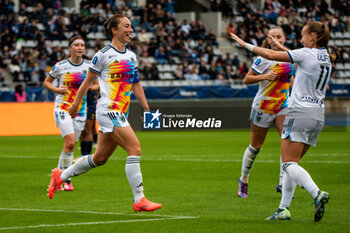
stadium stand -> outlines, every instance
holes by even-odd
[[[231,85],[240,84],[253,58],[251,53],[239,48],[235,54],[224,53],[220,44],[223,38],[207,28],[201,20],[189,22],[185,19],[180,21],[175,18],[174,9],[175,1],[148,1],[147,6],[138,6],[137,1],[133,1],[128,5],[122,0],[120,4],[102,3],[97,3],[93,1],[83,0],[80,5],[80,9],[66,7],[59,1],[47,1],[39,2],[23,1],[16,13],[13,1],[0,1],[1,7],[0,17],[1,27],[1,58],[0,65],[1,69],[0,86],[4,90],[13,90],[16,85],[21,84],[27,87],[40,87],[43,80],[52,66],[68,54],[68,40],[72,35],[81,34],[87,41],[87,56],[91,58],[94,53],[109,43],[102,25],[106,18],[115,13],[120,13],[128,16],[131,20],[134,30],[134,40],[128,46],[138,55],[141,78],[146,81],[158,80],[158,82],[147,83],[145,86],[157,85],[164,86],[160,81],[166,81],[166,85],[176,85],[194,80],[205,85]],[[232,31],[253,44],[261,44],[269,27],[273,25],[280,25],[287,32],[287,46],[292,49],[301,46],[296,38],[300,38],[301,26],[308,20],[320,20],[328,22],[332,33],[330,44],[337,57],[332,76],[334,83],[348,83],[350,79],[350,57],[349,2],[344,0],[336,1],[331,7],[323,0],[308,3],[299,0],[291,1],[266,0],[261,11],[250,1],[239,0],[232,4],[233,1],[220,1],[214,0],[210,5],[212,11],[221,11],[227,24],[225,39],[229,40],[228,33]],[[244,53],[246,57],[239,56]]]

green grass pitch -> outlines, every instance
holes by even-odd
[[[87,173],[71,179],[76,189],[72,192],[57,192],[52,200],[47,199],[46,192],[50,177],[50,170],[56,166],[62,145],[61,136],[0,137],[0,232],[153,232],[339,232],[350,232],[350,136],[349,129],[341,131],[333,130],[324,130],[319,137],[319,143],[316,148],[311,148],[300,164],[308,171],[321,189],[329,192],[331,197],[323,219],[318,224],[313,221],[314,208],[313,201],[307,191],[297,187],[290,209],[293,220],[272,222],[263,220],[272,214],[278,206],[281,195],[275,191],[279,173],[279,162],[280,140],[276,131],[271,129],[253,167],[250,177],[248,199],[240,199],[237,195],[237,180],[240,175],[242,154],[249,143],[249,131],[240,130],[220,131],[143,132],[137,133],[142,149],[141,165],[143,176],[145,194],[149,199],[164,204],[161,210],[150,213],[134,213],[132,209],[132,193],[125,175],[125,165],[126,153],[119,147],[106,165],[92,170]],[[75,155],[79,155],[77,148]]]

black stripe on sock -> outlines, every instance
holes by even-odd
[[[289,166],[293,164],[291,163],[287,163],[289,162],[285,163],[282,165],[282,169],[286,172],[288,171],[286,171]]]
[[[91,168],[92,166],[92,168],[96,167],[96,166],[92,160],[92,155],[89,155],[87,159],[88,159],[88,162]]]
[[[251,153],[255,154],[255,155],[259,153],[259,150],[257,150],[251,146],[250,147],[250,144],[248,148]]]

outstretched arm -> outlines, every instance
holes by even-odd
[[[260,47],[255,46],[248,43],[247,43],[240,38],[236,35],[234,33],[230,33],[232,39],[236,41],[240,46],[244,47],[249,50],[256,54],[257,54],[269,60],[274,60],[279,61],[290,62],[290,59],[288,54],[286,53],[288,52],[276,51]]]

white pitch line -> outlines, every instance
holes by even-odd
[[[161,215],[150,214],[152,215],[135,214],[126,213],[108,212],[84,211],[55,210],[39,209],[11,208],[0,208],[0,210],[17,211],[21,211],[44,212],[50,212],[73,213],[95,214],[112,215],[125,215],[141,217],[153,217],[155,216],[159,218],[142,219],[122,220],[110,221],[90,222],[76,223],[54,224],[44,224],[29,226],[4,227],[0,228],[0,231],[4,230],[25,229],[37,228],[50,227],[63,227],[67,226],[88,225],[106,224],[125,223],[134,222],[157,221],[168,220],[191,219],[195,219],[200,217],[194,216],[183,216]]]
[[[75,223],[55,224],[45,224],[29,226],[8,227],[0,228],[0,231],[5,230],[24,229],[38,228],[51,227],[62,227],[69,226],[88,225],[108,224],[122,223],[139,222],[153,221],[172,220],[187,219],[183,218],[175,217],[173,218],[163,218],[143,219],[125,220],[109,221],[91,222]],[[188,220],[190,218],[197,218],[195,217],[187,217]]]
[[[1,208],[0,206],[0,210],[17,211],[22,211],[41,212],[52,212],[69,213],[73,213],[92,214],[111,215],[121,215],[140,216],[155,216],[160,217],[179,218],[197,218],[199,217],[189,216],[183,216],[165,215],[154,214],[148,215],[140,213],[134,214],[136,213],[126,213],[108,212],[88,211],[84,211],[64,210],[59,210],[39,209],[35,209],[15,208]]]
[[[188,159],[184,158],[170,158],[166,156],[168,155],[164,155],[164,157],[160,158],[153,158],[144,156],[143,155],[142,160],[147,161],[173,161],[194,162],[237,162],[239,163],[243,161],[240,159],[199,159],[201,158],[196,159],[192,158]],[[10,155],[0,155],[0,158],[8,158],[19,159],[23,158],[30,159],[56,159],[59,157],[55,156],[30,156]],[[314,163],[333,164],[350,164],[350,162],[348,161],[306,161],[304,160],[301,162],[306,163]],[[259,163],[279,163],[279,161],[275,160],[259,160]],[[111,157],[110,160],[126,160],[123,158],[119,158]],[[181,154],[177,156],[181,157]],[[207,156],[210,157],[210,155]]]

